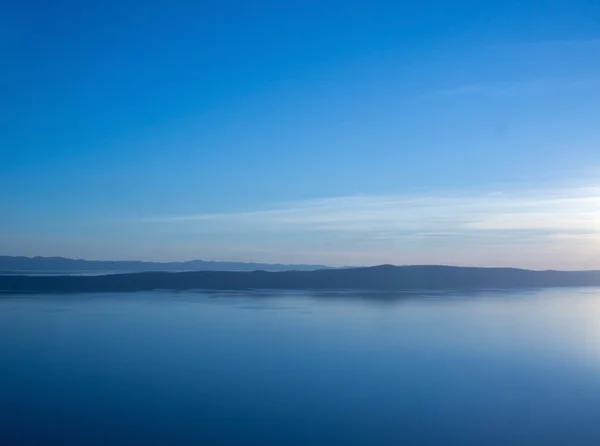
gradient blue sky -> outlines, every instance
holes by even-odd
[[[539,268],[600,268],[600,5],[599,1],[522,1],[502,0],[382,2],[376,1],[108,1],[98,2],[66,1],[24,1],[2,6],[0,25],[4,69],[0,71],[2,143],[0,150],[0,255],[55,255],[96,259],[180,260],[193,258],[291,263],[365,264],[441,263],[463,265],[506,265]]]

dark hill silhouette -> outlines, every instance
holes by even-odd
[[[9,292],[122,292],[164,289],[171,290],[204,289],[209,290],[292,289],[319,289],[378,290],[394,291],[399,290],[480,289],[496,289],[538,287],[600,286],[600,271],[567,272],[563,271],[536,271],[508,268],[475,268],[440,266],[399,266],[383,265],[377,267],[307,271],[265,272],[200,271],[175,273],[155,272],[93,276],[0,276],[0,291]]]
[[[97,261],[56,257],[36,257],[0,256],[0,272],[25,272],[40,271],[57,273],[92,272],[98,271],[110,272],[185,271],[252,271],[256,270],[279,271],[286,271],[295,270],[306,271],[330,268],[323,265],[292,265],[236,262],[224,262],[197,260],[178,262],[113,261]]]

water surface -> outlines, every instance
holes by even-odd
[[[322,293],[240,294],[236,293],[158,292],[123,294],[1,296],[0,303],[0,445],[315,445],[379,445],[600,446],[600,290],[587,288],[522,291],[407,295]]]

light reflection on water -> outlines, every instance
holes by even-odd
[[[393,294],[335,293],[241,293],[163,292],[125,294],[1,296],[0,301],[0,444],[80,444],[365,445],[600,445],[600,428],[596,420],[600,409],[600,289],[554,289],[506,292]]]

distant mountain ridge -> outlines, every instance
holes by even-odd
[[[14,272],[48,271],[57,272],[106,271],[121,272],[176,271],[252,271],[256,270],[275,271],[307,271],[333,268],[325,265],[294,265],[258,263],[230,262],[196,260],[177,262],[116,261],[106,261],[75,259],[60,257],[35,257],[13,256],[0,256],[0,272]]]
[[[600,286],[600,271],[535,271],[507,268],[479,268],[440,266],[401,266],[384,265],[376,267],[306,271],[268,272],[264,271],[244,272],[220,271],[204,271],[173,273],[165,272],[154,272],[89,276],[0,276],[0,292],[120,292],[162,290],[301,290],[306,289],[325,290],[329,289],[402,291],[406,290],[495,289],[588,286]]]

